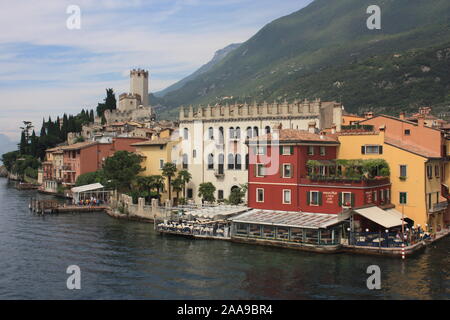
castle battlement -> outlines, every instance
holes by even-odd
[[[130,77],[133,76],[148,78],[149,73],[147,73],[149,72],[143,69],[134,69],[130,71]]]
[[[291,104],[286,101],[282,103],[275,102],[270,104],[265,102],[261,104],[254,103],[252,104],[244,104],[205,106],[200,106],[194,109],[193,105],[186,108],[183,105],[180,109],[180,114],[179,118],[180,122],[186,122],[198,120],[210,121],[218,120],[223,121],[229,119],[236,121],[257,118],[271,118],[294,117],[304,117],[319,116],[326,109],[332,111],[331,109],[342,109],[342,104],[335,102],[323,102],[319,99],[312,101],[305,100],[303,101],[295,101]]]
[[[141,97],[140,95],[135,93],[136,94],[130,93],[123,93],[119,95],[119,101],[125,99],[136,99],[140,101],[141,101]]]

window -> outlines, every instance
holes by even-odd
[[[308,146],[308,155],[314,155],[314,146]]]
[[[404,132],[405,135],[410,135],[411,134],[410,129],[405,129]]]
[[[214,131],[213,127],[209,127],[208,131],[208,135],[210,140],[214,140]]]
[[[399,203],[402,204],[407,204],[407,192],[400,192],[399,195]]]
[[[229,135],[230,139],[234,139],[235,137],[235,132],[234,127],[230,127],[229,130]]]
[[[380,201],[383,202],[384,202],[385,198],[384,200],[384,194],[383,190],[379,190],[380,197]]]
[[[400,165],[400,178],[406,178],[407,176],[407,166],[405,165]]]
[[[283,164],[283,168],[282,177],[285,178],[291,178],[292,176],[292,165],[290,164]]]
[[[307,194],[307,201],[308,205],[314,206],[318,206],[322,204],[322,192],[316,191],[308,191]]]
[[[266,134],[270,134],[271,133],[271,129],[270,126],[266,126],[265,128],[265,132]]]
[[[320,154],[321,156],[325,156],[326,154],[326,148],[322,146],[321,148],[320,146]]]
[[[228,157],[228,170],[233,170],[235,166],[234,161],[235,163],[235,158],[233,154],[229,154]]]
[[[189,132],[188,128],[184,128],[183,133],[184,140],[187,140],[189,137]]]
[[[299,228],[291,228],[291,241],[298,242],[302,242],[303,240],[303,229]]]
[[[433,169],[432,171],[432,167],[433,166],[429,165],[427,167],[427,175],[428,179],[432,179],[432,173]]]
[[[389,204],[390,200],[390,189],[386,189],[386,200]]]
[[[373,202],[377,202],[377,193],[378,192],[374,191],[372,193]]]
[[[257,188],[256,191],[257,195],[256,193],[256,201],[259,202],[264,202],[264,189],[260,188]]]
[[[283,146],[281,147],[282,155],[293,155],[293,146]]]
[[[269,226],[264,226],[262,227],[263,231],[263,237],[266,238],[274,238],[275,236],[275,227]]]
[[[291,190],[283,190],[283,204],[291,204]]]
[[[256,164],[256,177],[264,177],[265,175],[265,169],[264,164]]]
[[[222,190],[218,190],[218,198],[219,200],[223,200],[224,198],[224,191]]]
[[[361,147],[361,153],[364,154],[383,154],[383,147],[379,145],[366,145]]]
[[[344,192],[342,193],[341,202],[341,206],[346,207],[353,207],[354,205],[354,197],[353,193],[348,192]]]
[[[224,174],[224,154],[219,154],[218,161],[218,173],[220,174]]]
[[[235,132],[235,137],[236,139],[240,139],[241,137],[241,131],[240,127],[236,127]]]
[[[224,144],[224,131],[223,127],[219,127],[219,144]]]
[[[254,137],[258,137],[259,135],[259,131],[258,127],[255,126],[253,129],[253,135]]]
[[[267,147],[265,146],[260,146],[256,147],[256,154],[259,155],[265,155],[267,150]]]
[[[252,237],[261,237],[261,227],[260,225],[252,224],[250,226],[250,231],[249,235]]]
[[[160,161],[159,164],[159,168],[162,169],[164,165],[164,160],[162,159],[158,160]]]
[[[193,190],[192,188],[188,188],[187,191],[187,197],[188,199],[192,199],[193,197]]]
[[[245,159],[245,170],[248,170],[249,166],[249,154],[246,154]]]
[[[276,238],[280,240],[289,240],[289,228],[283,227],[277,227],[277,229]]]
[[[242,165],[241,156],[240,154],[236,154],[235,161],[235,168],[236,170],[240,170],[242,169]]]
[[[438,177],[440,176],[440,170],[439,165],[435,165],[435,177],[439,178]]]
[[[252,138],[252,128],[251,127],[247,127],[246,131],[247,133],[247,138]]]
[[[213,154],[209,154],[208,157],[208,170],[210,170],[214,169],[214,156]]]
[[[182,165],[183,169],[188,169],[188,156],[187,154],[183,154],[183,156],[182,161],[183,161]]]
[[[193,155],[193,158],[196,158],[196,153],[197,155],[195,148],[193,151],[192,157]]]

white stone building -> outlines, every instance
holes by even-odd
[[[187,199],[193,199],[197,203],[202,202],[198,195],[199,184],[206,182],[212,182],[216,187],[215,199],[225,199],[229,197],[232,188],[248,182],[248,148],[245,143],[246,138],[261,135],[280,127],[304,130],[310,129],[317,130],[336,126],[336,130],[340,130],[342,115],[342,105],[335,102],[305,101],[301,102],[274,104],[249,105],[213,106],[202,107],[196,110],[191,106],[187,110],[182,107],[180,111],[180,130],[183,165],[192,174],[192,179],[187,188]]]

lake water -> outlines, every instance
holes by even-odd
[[[193,240],[171,236],[162,236],[154,232],[152,224],[148,224],[114,219],[103,213],[66,214],[41,216],[33,214],[28,210],[29,199],[37,193],[33,191],[18,191],[4,179],[0,179],[0,299],[375,299],[450,299],[450,238],[446,238],[429,247],[421,254],[406,260],[344,254],[325,255],[219,241]],[[368,290],[366,286],[366,268],[371,265],[381,266],[382,290]],[[66,285],[68,265],[78,265],[81,270],[81,290],[68,290]]]

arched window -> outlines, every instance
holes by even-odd
[[[246,154],[245,159],[245,170],[248,170],[249,166],[249,154]]]
[[[224,129],[223,127],[219,127],[219,144],[223,144],[224,142]]]
[[[236,154],[235,161],[235,169],[237,170],[241,170],[242,168],[242,163],[241,156],[240,154]]]
[[[230,127],[229,130],[229,137],[230,139],[234,139],[235,137],[235,132],[234,127]]]
[[[270,126],[266,126],[265,128],[265,132],[266,134],[270,134],[271,133],[271,129]]]
[[[229,154],[228,157],[228,170],[233,170],[234,168],[234,166],[235,158],[233,154]]]
[[[189,132],[188,128],[184,128],[183,132],[183,136],[186,141],[189,137]]]
[[[247,127],[246,131],[247,133],[247,138],[252,138],[252,128],[251,127]]]
[[[220,174],[224,174],[224,154],[219,154],[218,163],[218,173]]]
[[[183,154],[182,161],[182,165],[183,169],[188,169],[188,156],[187,154]]]
[[[210,170],[214,169],[214,156],[213,154],[209,154],[208,157],[208,170]]]
[[[209,139],[212,140],[214,139],[214,132],[213,127],[209,127],[208,132]]]
[[[236,127],[235,132],[235,137],[236,139],[240,139],[241,137],[241,132],[240,127]]]
[[[253,129],[253,135],[254,137],[258,137],[259,135],[259,131],[258,127],[255,126]]]

